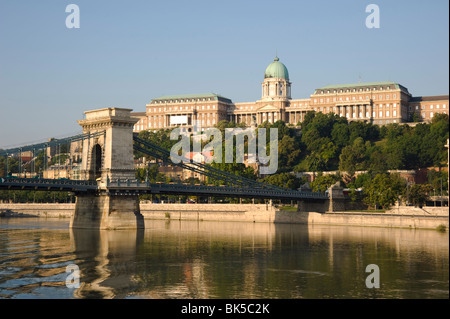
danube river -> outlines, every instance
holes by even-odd
[[[449,298],[449,234],[430,230],[357,227],[228,222],[146,220],[146,229],[142,231],[113,231],[69,230],[69,219],[19,218],[2,218],[0,222],[0,298],[221,298],[225,299],[246,298],[284,299],[299,298]],[[374,276],[376,272],[366,272],[367,265],[377,265],[379,287],[367,288],[367,276]]]

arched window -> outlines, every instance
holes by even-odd
[[[91,164],[92,176],[94,180],[95,180],[101,177],[102,163],[102,149],[100,145],[99,144],[95,144],[92,149],[92,153],[91,157],[92,159]]]

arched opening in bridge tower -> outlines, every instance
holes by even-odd
[[[101,177],[102,159],[102,150],[101,145],[97,144],[93,146],[92,153],[92,169],[94,180],[95,180]]]

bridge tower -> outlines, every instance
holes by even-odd
[[[83,140],[81,178],[88,180],[96,180],[100,186],[97,193],[77,194],[76,207],[69,227],[74,228],[121,229],[143,228],[143,218],[140,212],[138,195],[125,192],[109,192],[107,180],[135,180],[135,173],[133,159],[133,126],[138,121],[130,116],[131,109],[117,108],[106,108],[85,112],[85,119],[77,121],[83,130],[84,134],[104,131],[106,134]]]

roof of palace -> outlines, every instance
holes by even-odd
[[[289,80],[289,75],[288,71],[286,67],[283,63],[279,62],[279,58],[275,57],[273,62],[269,64],[270,65],[266,68],[264,78],[283,78],[281,79]]]

